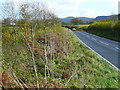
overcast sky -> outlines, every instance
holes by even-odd
[[[120,0],[11,0],[12,1],[16,2],[18,4],[22,2],[27,2],[25,1],[33,2],[37,2],[45,4],[51,12],[55,13],[58,17],[63,18],[68,16],[81,17],[91,17],[93,18],[97,16],[108,15],[117,14],[118,12],[118,3]],[[3,2],[11,1],[9,0],[0,0],[0,3],[5,3]]]

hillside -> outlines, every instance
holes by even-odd
[[[82,17],[77,17],[77,18],[78,18],[84,22],[85,23],[89,23],[93,21],[97,21],[101,20],[110,19],[117,20],[118,18],[118,16],[116,15],[112,15],[108,16],[97,16],[96,18]],[[70,23],[71,19],[76,18],[72,16],[64,18],[59,18],[59,19],[61,22]]]
[[[118,16],[116,15],[112,15],[110,16],[98,16],[93,20],[96,21],[108,19],[110,19],[117,20],[118,18]]]
[[[59,18],[61,22],[70,23],[71,19],[76,18],[74,17],[70,16],[72,17],[60,18]]]
[[[77,17],[81,20],[85,23],[89,23],[89,22],[93,21],[93,18],[83,17]],[[60,20],[61,22],[70,23],[71,19],[75,18],[77,18],[75,17],[68,17],[64,18],[60,18]]]

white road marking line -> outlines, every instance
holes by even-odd
[[[108,61],[108,60],[98,53],[91,48],[81,40],[74,34],[78,39],[79,40],[91,50],[96,53],[96,54],[102,58],[111,65],[119,72],[120,72],[120,69],[115,66],[115,65]]]
[[[120,48],[116,47],[115,48],[119,50],[120,50]]]
[[[102,41],[98,41],[101,43],[106,45],[110,45],[109,44]]]
[[[92,39],[96,41],[95,37],[94,39],[93,37]]]
[[[120,71],[120,69],[114,65],[109,61],[101,55],[95,51],[86,44],[75,35],[77,34],[74,34],[79,40],[91,50],[96,53],[96,54],[102,58],[111,65],[117,70],[118,70],[119,73]]]

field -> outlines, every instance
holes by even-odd
[[[70,29],[75,28],[78,30],[86,30],[89,26],[91,24],[82,24],[84,25],[80,24],[82,25],[62,25],[62,26]]]
[[[81,25],[74,25],[79,27],[83,27],[86,26],[87,27],[91,24],[85,24]]]

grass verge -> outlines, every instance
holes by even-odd
[[[77,53],[81,53],[82,60],[81,61],[83,60],[84,62],[85,63],[80,65],[85,65],[86,68],[82,74],[83,76],[87,76],[83,79],[85,80],[89,80],[88,81],[86,84],[87,87],[98,88],[117,88],[119,87],[118,78],[119,74],[117,70],[114,68],[108,63],[103,59],[97,55],[97,54],[93,52],[88,48],[84,45],[83,46],[82,42],[77,39],[75,35],[71,32],[73,34],[73,38],[72,38],[74,42],[72,42],[77,44],[73,46],[77,48],[76,50],[76,54],[75,54],[77,58]]]

